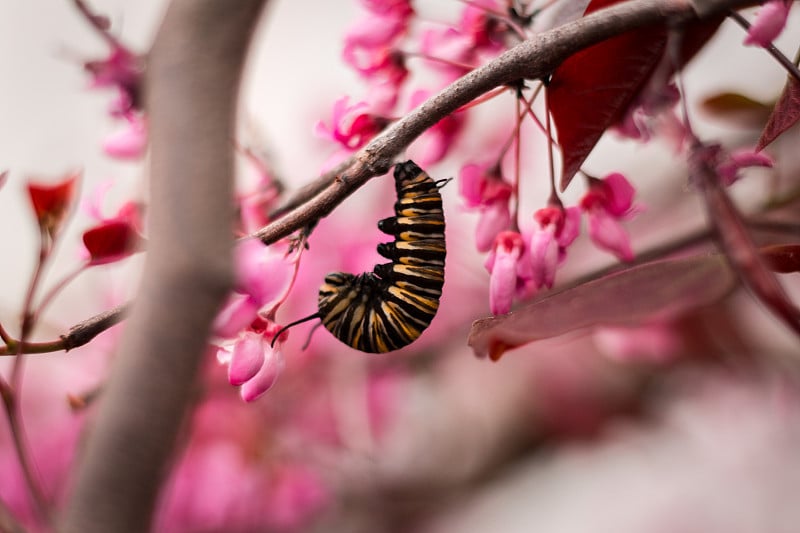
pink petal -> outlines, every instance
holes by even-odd
[[[623,261],[630,261],[634,257],[631,248],[628,235],[617,219],[609,215],[609,213],[599,207],[588,211],[589,222],[588,227],[590,238],[600,247],[614,254]]]
[[[256,319],[260,306],[250,297],[246,295],[233,293],[229,297],[227,302],[223,308],[217,315],[214,321],[212,328],[213,335],[220,338],[230,338],[234,337],[241,331],[250,325]]]
[[[279,348],[281,344],[276,344],[275,349],[271,348],[266,340],[262,340],[264,362],[258,372],[250,379],[241,386],[240,391],[241,398],[246,402],[251,402],[257,399],[272,387],[281,373],[284,367],[284,358],[282,353]]]
[[[237,386],[241,385],[254,377],[264,364],[265,359],[264,354],[265,347],[269,347],[260,334],[246,330],[237,340],[232,348],[228,372],[228,378],[231,385]]]
[[[511,218],[509,210],[508,200],[494,202],[488,205],[481,211],[481,215],[476,228],[476,247],[479,252],[486,252],[490,250],[496,238],[500,232],[508,228]]]
[[[559,245],[562,249],[567,248],[578,237],[580,230],[580,225],[581,215],[580,208],[575,206],[564,209],[564,222],[560,232],[556,234],[556,238]]]
[[[459,192],[468,207],[476,207],[482,204],[482,194],[485,187],[485,166],[474,164],[467,164],[461,168],[459,175]]]
[[[757,14],[755,19],[748,32],[747,36],[744,41],[744,45],[757,45],[763,47],[769,46],[778,36],[785,26],[791,4],[791,2],[780,0],[771,0],[762,5]]]
[[[123,128],[108,136],[103,143],[102,147],[104,152],[108,155],[117,159],[127,160],[138,159],[145,153],[147,146],[147,132],[143,121],[139,120],[132,120]]]
[[[294,273],[294,265],[285,259],[282,253],[276,250],[274,246],[269,247],[255,239],[246,239],[237,243],[234,253],[236,271],[237,291],[249,295],[260,308],[279,297],[288,289],[288,285],[292,280]]]
[[[730,186],[739,179],[739,170],[748,167],[767,167],[771,168],[774,164],[772,158],[763,152],[756,152],[750,149],[741,149],[733,152],[730,156],[717,166],[717,172],[721,180],[726,186]]]
[[[535,228],[531,237],[530,252],[530,260],[532,268],[532,276],[533,282],[538,289],[544,286],[550,288],[553,286],[557,266],[559,258],[559,247],[554,235],[554,229],[552,225],[549,225],[543,229]]]
[[[494,316],[509,313],[517,285],[517,264],[522,254],[524,245],[521,237],[517,232],[505,231],[497,236],[495,247],[495,254],[490,279],[490,309]]]
[[[635,193],[635,189],[621,173],[611,173],[602,180],[607,188],[607,194],[604,206],[608,212],[616,217],[620,217],[628,213],[632,206]]]

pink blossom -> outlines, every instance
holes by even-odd
[[[280,326],[269,320],[258,319],[255,327],[241,332],[231,345],[217,347],[217,359],[219,363],[228,366],[228,379],[231,385],[240,387],[240,396],[246,402],[255,401],[272,387],[283,370],[284,364],[284,358],[281,350],[282,340],[278,338],[273,348],[272,340],[276,333],[280,330]]]
[[[744,41],[744,45],[755,45],[763,47],[767,47],[775,40],[785,27],[788,15],[792,2],[789,0],[769,0],[761,6],[752,25],[751,26]]]
[[[483,0],[475,3],[466,5],[459,20],[458,27],[461,32],[468,37],[474,49],[481,50],[498,50],[504,47],[503,34],[507,29],[505,24],[492,15],[492,11],[497,12],[503,9],[495,0]]]
[[[587,215],[589,219],[588,228],[590,238],[600,247],[613,253],[622,260],[629,261],[633,259],[633,253],[630,245],[629,238],[620,221],[631,217],[642,208],[633,204],[634,189],[623,175],[618,173],[614,173],[601,180],[591,180],[590,190],[585,194],[580,203],[580,207]]]
[[[531,268],[530,276],[535,289],[545,287],[552,288],[555,280],[556,267],[566,258],[566,249],[575,239],[579,233],[580,223],[580,211],[578,207],[570,207],[565,209],[559,206],[549,206],[538,210],[534,215],[537,225],[531,235],[527,261]]]
[[[146,127],[144,119],[131,113],[127,118],[128,120],[125,127],[113,133],[104,140],[102,148],[106,154],[117,159],[127,160],[140,158],[145,152],[148,140]]]
[[[387,118],[371,114],[363,111],[369,106],[364,102],[360,102],[352,106],[348,106],[349,97],[345,96],[335,102],[333,112],[332,122],[330,127],[321,121],[316,124],[315,132],[318,136],[330,138],[350,150],[356,150],[364,145],[386,126],[390,122]]]
[[[114,87],[118,90],[120,95],[113,109],[113,114],[125,114],[142,107],[141,96],[141,90],[143,71],[143,63],[141,58],[119,44],[115,44],[106,59],[86,62],[83,67],[92,75],[91,87],[96,88]]]
[[[752,167],[764,167],[771,168],[774,163],[771,157],[763,152],[756,152],[751,149],[740,149],[733,152],[717,165],[717,171],[720,178],[726,186],[730,186],[739,179],[739,170],[743,168]]]
[[[453,28],[435,28],[423,33],[420,45],[422,54],[432,59],[430,66],[444,74],[447,81],[453,81],[475,67],[471,39]]]
[[[484,252],[490,250],[497,234],[507,228],[511,220],[509,208],[509,202],[512,191],[511,185],[502,180],[497,167],[490,167],[486,165],[470,164],[463,166],[459,175],[459,191],[467,206],[479,209],[481,214],[476,230],[476,244],[478,251]]]
[[[293,280],[295,266],[285,258],[284,254],[276,250],[274,246],[269,247],[254,239],[246,239],[237,243],[234,253],[236,272],[236,288],[218,314],[214,322],[213,329],[215,336],[222,338],[230,338],[257,319],[259,311],[285,294]]]
[[[360,0],[363,6],[372,13],[384,15],[391,15],[398,18],[405,19],[409,18],[414,12],[409,0]]]
[[[519,233],[511,231],[504,231],[497,235],[492,252],[487,259],[485,266],[490,273],[490,309],[493,315],[501,315],[509,312],[515,295],[522,282],[518,275],[520,266],[519,262],[525,248],[523,239]]]
[[[508,195],[496,197],[495,201],[491,201],[482,207],[475,234],[476,248],[479,252],[486,252],[490,250],[498,234],[507,228],[511,221],[511,217],[508,202],[510,195],[510,191]]]
[[[259,345],[262,350],[263,356],[263,362],[258,370],[252,377],[241,384],[240,395],[245,402],[251,402],[256,400],[273,386],[282,372],[285,364],[280,341],[277,341],[274,348],[270,346],[271,338],[266,338],[262,335],[258,335],[260,341]]]

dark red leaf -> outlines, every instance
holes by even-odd
[[[129,222],[122,220],[110,220],[88,230],[83,234],[83,242],[90,255],[89,265],[98,265],[113,262],[124,258],[133,253],[138,240],[138,234]]]
[[[76,182],[80,174],[76,171],[67,175],[64,180],[53,185],[47,185],[31,182],[27,185],[32,206],[40,227],[52,235],[58,228],[71,204],[74,195]]]
[[[563,159],[561,182],[561,190],[565,189],[606,129],[617,121],[628,107],[663,55],[667,39],[667,30],[662,27],[650,27],[630,31],[587,48],[569,57],[554,72],[547,90],[549,106],[556,128]],[[616,4],[621,0],[593,0],[587,8],[585,14]]]
[[[800,82],[792,76],[789,76],[787,83],[768,120],[756,145],[756,151],[760,151],[776,139],[781,134],[797,122],[800,118]]]
[[[767,247],[761,248],[760,252],[766,263],[768,268],[774,272],[783,273],[789,273],[800,272],[800,245],[775,245]]]
[[[479,320],[473,323],[468,342],[478,356],[488,355],[496,361],[506,350],[539,340],[558,336],[570,332],[598,326],[633,326],[653,320],[673,317],[690,310],[717,302],[735,287],[736,278],[722,255],[704,255],[690,258],[660,261],[630,268],[539,299],[507,315]]]

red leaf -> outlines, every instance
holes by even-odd
[[[558,336],[573,331],[598,326],[633,326],[656,319],[671,317],[717,301],[735,287],[736,278],[722,255],[705,256],[661,261],[630,268],[539,299],[507,315],[479,320],[473,323],[468,342],[478,356],[488,355],[496,361],[506,350],[539,340]]]
[[[129,222],[121,220],[110,220],[88,230],[83,234],[83,242],[90,255],[89,265],[101,265],[122,259],[133,253],[138,239],[138,234]]]
[[[40,227],[52,235],[58,228],[71,204],[74,194],[76,181],[80,174],[76,171],[67,175],[63,181],[54,185],[46,185],[30,182],[27,186],[32,206]]]
[[[561,189],[565,189],[606,129],[620,118],[662,57],[667,39],[667,30],[662,27],[649,27],[630,31],[587,48],[571,56],[556,69],[546,90],[550,109],[556,128],[563,159]],[[585,14],[616,4],[621,0],[593,0],[587,8]]]
[[[772,272],[785,273],[789,273],[800,272],[800,245],[774,245],[761,248],[760,252],[768,267]]]
[[[772,112],[764,129],[756,145],[756,151],[760,151],[776,139],[781,134],[797,122],[800,118],[800,82],[792,76],[790,76],[784,89]]]

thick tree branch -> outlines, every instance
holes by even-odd
[[[713,16],[731,9],[752,4],[752,0],[696,0],[697,5],[689,0],[633,0],[605,9],[541,34],[518,45],[482,67],[475,69],[427,100],[417,108],[395,123],[349,159],[340,165],[341,173],[331,176],[323,176],[279,209],[278,213],[286,212],[286,205],[299,206],[288,214],[251,235],[270,244],[327,215],[341,202],[371,178],[386,172],[400,153],[421,134],[440,120],[488,91],[520,79],[534,79],[546,77],[566,58],[580,50],[631,29],[658,24],[676,25],[699,19],[697,13],[701,11],[704,18]]]
[[[212,319],[232,285],[233,175],[232,142],[239,82],[247,47],[264,0],[174,0],[170,5],[150,53],[146,83],[146,106],[150,119],[151,153],[151,236],[141,287],[110,379],[91,427],[61,531],[70,532],[139,532],[148,531],[156,499],[176,443],[176,437],[188,406]]]

